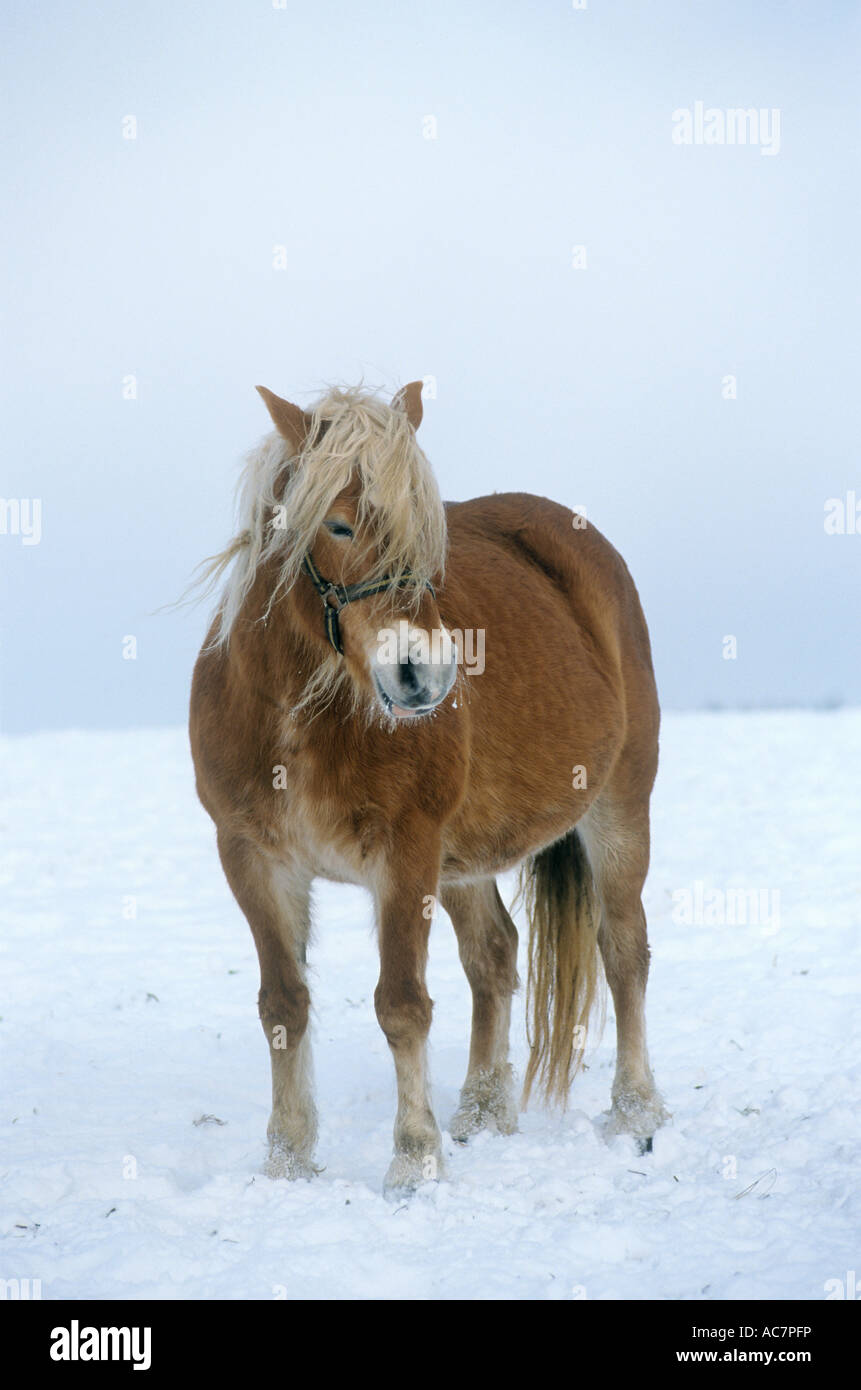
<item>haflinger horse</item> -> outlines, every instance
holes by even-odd
[[[415,433],[422,418],[421,382],[403,387],[390,405],[362,388],[329,391],[308,412],[258,387],[276,429],[249,458],[242,478],[240,533],[206,571],[212,586],[226,573],[219,608],[193,673],[190,732],[199,798],[215,823],[223,871],[253,934],[260,962],[259,1014],[271,1053],[272,1096],[267,1173],[294,1178],[313,1175],[317,1123],[310,1074],[308,960],[311,882],[318,878],[364,886],[374,899],[381,962],[374,1007],[394,1060],[398,1094],[392,1160],[383,1190],[396,1194],[443,1175],[441,1135],[430,1101],[426,1048],[433,1006],[425,983],[430,922],[439,901],[451,919],[473,1000],[469,1065],[450,1133],[461,1142],[483,1129],[514,1132],[519,1108],[508,1053],[511,997],[517,986],[517,931],[496,887],[496,876],[521,864],[529,929],[527,1012],[530,1047],[523,1091],[564,1104],[583,1053],[601,982],[599,952],[616,1009],[617,1060],[607,1132],[632,1134],[646,1147],[665,1115],[645,1050],[644,1001],[649,955],[641,894],[649,860],[649,801],[657,764],[659,713],[647,628],[634,584],[620,555],[584,517],[539,496],[508,492],[445,505]],[[484,670],[467,671],[462,657],[470,634],[484,637]]]

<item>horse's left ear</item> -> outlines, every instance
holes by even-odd
[[[258,385],[256,389],[263,400],[277,431],[292,447],[296,454],[300,452],[305,442],[310,425],[310,417],[299,407],[279,397],[264,387]]]
[[[399,390],[393,399],[392,404],[393,409],[405,412],[414,430],[418,429],[423,417],[423,407],[421,397],[423,382],[419,380],[410,383]]]

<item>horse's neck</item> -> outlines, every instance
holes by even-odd
[[[278,577],[274,567],[262,567],[243,605],[238,626],[242,634],[240,646],[242,663],[260,682],[265,690],[292,703],[299,699],[309,680],[325,658],[325,649],[310,640],[308,634],[308,596],[301,592],[302,577],[289,592],[280,594],[269,604]]]

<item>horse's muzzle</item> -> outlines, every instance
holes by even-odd
[[[410,660],[391,665],[374,665],[374,680],[378,695],[387,713],[398,719],[413,718],[430,713],[439,706],[449,693],[456,679],[456,662],[418,664]]]

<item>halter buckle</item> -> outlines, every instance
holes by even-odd
[[[321,594],[324,606],[334,608],[338,613],[347,605],[347,601],[334,583],[330,583],[328,588]]]

